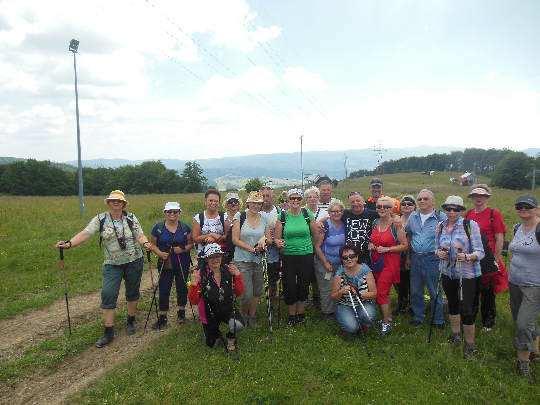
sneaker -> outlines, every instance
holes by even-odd
[[[526,377],[531,377],[530,362],[528,361],[523,361],[518,359],[516,365],[516,371],[519,376]]]
[[[478,353],[478,349],[477,349],[475,344],[473,344],[465,343],[464,349],[464,353],[463,354],[465,359],[471,359],[475,357]]]
[[[492,327],[485,326],[482,328],[483,332],[488,332],[492,331]]]
[[[448,339],[448,342],[453,345],[456,346],[457,346],[461,345],[462,341],[461,337],[459,333],[455,333],[457,334],[451,334]]]
[[[288,317],[287,326],[295,326],[297,322],[296,321],[296,316],[294,315],[289,315]]]
[[[183,324],[184,323],[186,319],[185,314],[185,309],[179,309],[177,313],[177,321],[179,324]]]
[[[409,322],[410,325],[416,327],[420,327],[423,323],[423,322],[419,320],[411,319]]]
[[[98,348],[102,348],[110,343],[114,340],[114,334],[111,335],[105,334],[103,336],[99,338],[95,345]]]
[[[167,316],[165,315],[159,315],[158,320],[150,327],[154,330],[162,330],[167,328]]]
[[[392,327],[391,323],[381,322],[381,335],[384,336],[388,335],[391,331]]]
[[[135,321],[135,317],[129,316],[126,324],[126,331],[127,335],[134,335],[136,331]]]
[[[236,351],[236,338],[227,338],[227,342],[226,349],[228,352],[232,352]]]

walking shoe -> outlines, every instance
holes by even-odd
[[[114,337],[114,331],[113,327],[105,327],[104,335],[98,339],[98,340],[95,344],[96,348],[101,348],[107,345],[113,341]]]
[[[305,314],[297,314],[296,317],[296,324],[301,324],[305,323]]]
[[[392,326],[390,322],[386,323],[387,322],[381,322],[381,335],[384,336],[388,335],[391,332]]]
[[[414,327],[418,327],[422,325],[423,323],[423,322],[419,320],[411,319],[409,322],[410,325]]]
[[[258,328],[259,325],[258,325],[256,316],[252,316],[254,317],[248,317],[249,319],[249,326],[252,328]]]
[[[185,309],[179,309],[177,313],[177,321],[179,324],[183,324],[184,323],[186,319],[185,314]]]
[[[287,326],[291,326],[291,327],[296,325],[296,316],[294,315],[289,315],[288,317]]]
[[[162,330],[167,328],[167,316],[165,315],[159,315],[159,316],[156,322],[152,325],[152,329],[155,330]]]
[[[135,334],[136,330],[135,321],[135,316],[130,316],[128,315],[126,326],[126,331],[127,335],[131,335]]]
[[[464,350],[463,354],[465,359],[471,359],[475,357],[478,353],[478,349],[476,347],[474,343],[473,344],[465,343]]]
[[[461,345],[462,341],[461,337],[459,333],[455,333],[457,334],[451,334],[448,339],[448,342],[453,345],[456,346],[457,346]]]
[[[488,332],[492,331],[492,327],[485,326],[482,328],[483,332]]]
[[[531,377],[530,362],[528,361],[523,361],[518,359],[516,365],[516,371],[519,376],[526,377]]]

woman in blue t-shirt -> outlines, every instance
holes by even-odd
[[[376,283],[370,268],[365,263],[359,263],[359,254],[357,248],[348,244],[343,247],[340,251],[340,257],[343,265],[339,267],[333,279],[332,286],[331,298],[337,302],[336,312],[335,313],[337,321],[343,331],[348,334],[355,334],[361,329],[366,332],[368,326],[372,323],[376,315],[376,307],[374,301],[377,294]]]
[[[178,310],[177,319],[179,323],[185,322],[185,308],[187,301],[187,287],[186,283],[189,277],[189,268],[191,264],[190,252],[193,246],[193,242],[190,227],[179,220],[179,215],[182,211],[179,202],[166,202],[164,209],[165,220],[155,224],[151,232],[151,238],[153,243],[157,245],[160,251],[169,253],[168,257],[165,261],[158,259],[158,267],[161,271],[159,278],[159,312],[158,320],[152,327],[157,330],[167,327],[167,313],[169,309],[169,298],[173,280],[174,280],[176,289]]]

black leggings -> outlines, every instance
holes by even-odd
[[[307,300],[308,296],[308,291],[309,285],[314,276],[313,265],[313,254],[306,255],[283,255],[283,277],[285,300],[285,304],[290,305]]]
[[[462,278],[461,286],[462,294],[462,299],[460,303],[460,279],[452,279],[443,274],[441,277],[442,285],[448,301],[448,309],[449,315],[461,315],[461,318],[463,325],[474,325],[478,310],[479,302],[480,277],[470,279]]]
[[[186,266],[182,276],[181,269],[172,269],[162,270],[159,281],[159,310],[165,312],[169,310],[169,300],[172,284],[174,279],[176,289],[177,301],[177,305],[181,307],[185,307],[187,303],[187,287],[184,280],[188,281],[188,270]]]

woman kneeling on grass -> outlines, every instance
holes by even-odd
[[[331,298],[337,302],[336,313],[336,319],[341,328],[345,333],[354,334],[358,332],[360,328],[365,332],[376,316],[376,307],[373,301],[377,295],[375,280],[370,268],[364,263],[359,263],[359,255],[356,248],[352,245],[346,245],[340,249],[340,257],[343,265],[339,267],[333,280]]]
[[[480,260],[485,256],[479,227],[475,221],[464,222],[461,213],[465,210],[463,199],[459,196],[449,196],[442,206],[447,216],[446,220],[439,224],[436,230],[437,249],[435,253],[440,258],[441,281],[448,303],[448,311],[452,333],[449,338],[450,344],[461,345],[461,325],[462,323],[465,342],[463,354],[466,359],[474,357],[477,353],[475,342],[475,319],[477,314],[479,301],[481,271],[480,266]]]
[[[143,254],[136,242],[147,250],[151,250],[163,260],[167,260],[168,254],[162,252],[155,246],[150,243],[144,234],[140,224],[135,215],[124,210],[128,203],[123,192],[119,190],[115,190],[104,200],[110,210],[99,214],[90,221],[87,227],[69,240],[56,242],[56,248],[67,249],[78,246],[85,242],[96,232],[100,232],[100,244],[103,248],[105,259],[103,263],[103,281],[101,295],[101,307],[103,311],[104,324],[105,328],[104,335],[95,343],[99,349],[110,343],[114,338],[114,315],[121,282],[124,278],[128,314],[126,329],[128,335],[133,335],[135,331],[135,317],[140,296],[140,284],[143,268]]]
[[[538,318],[540,314],[540,219],[538,215],[538,203],[536,197],[526,195],[518,198],[514,205],[521,222],[514,227],[514,236],[509,246],[512,256],[510,263],[510,305],[513,319],[516,326],[514,344],[517,351],[517,371],[519,375],[530,377],[530,360],[538,362],[540,355],[539,345],[540,329]]]
[[[242,296],[244,289],[244,285],[242,275],[234,265],[221,265],[224,253],[219,245],[214,242],[205,246],[203,252],[206,265],[203,269],[194,271],[194,282],[190,285],[188,296],[191,303],[198,306],[198,310],[206,340],[206,344],[213,348],[218,340],[223,342],[227,351],[234,351],[236,347],[236,332],[242,329],[243,325],[239,320],[235,319],[234,308],[235,297]],[[225,342],[219,328],[221,323],[228,324],[227,342]]]

